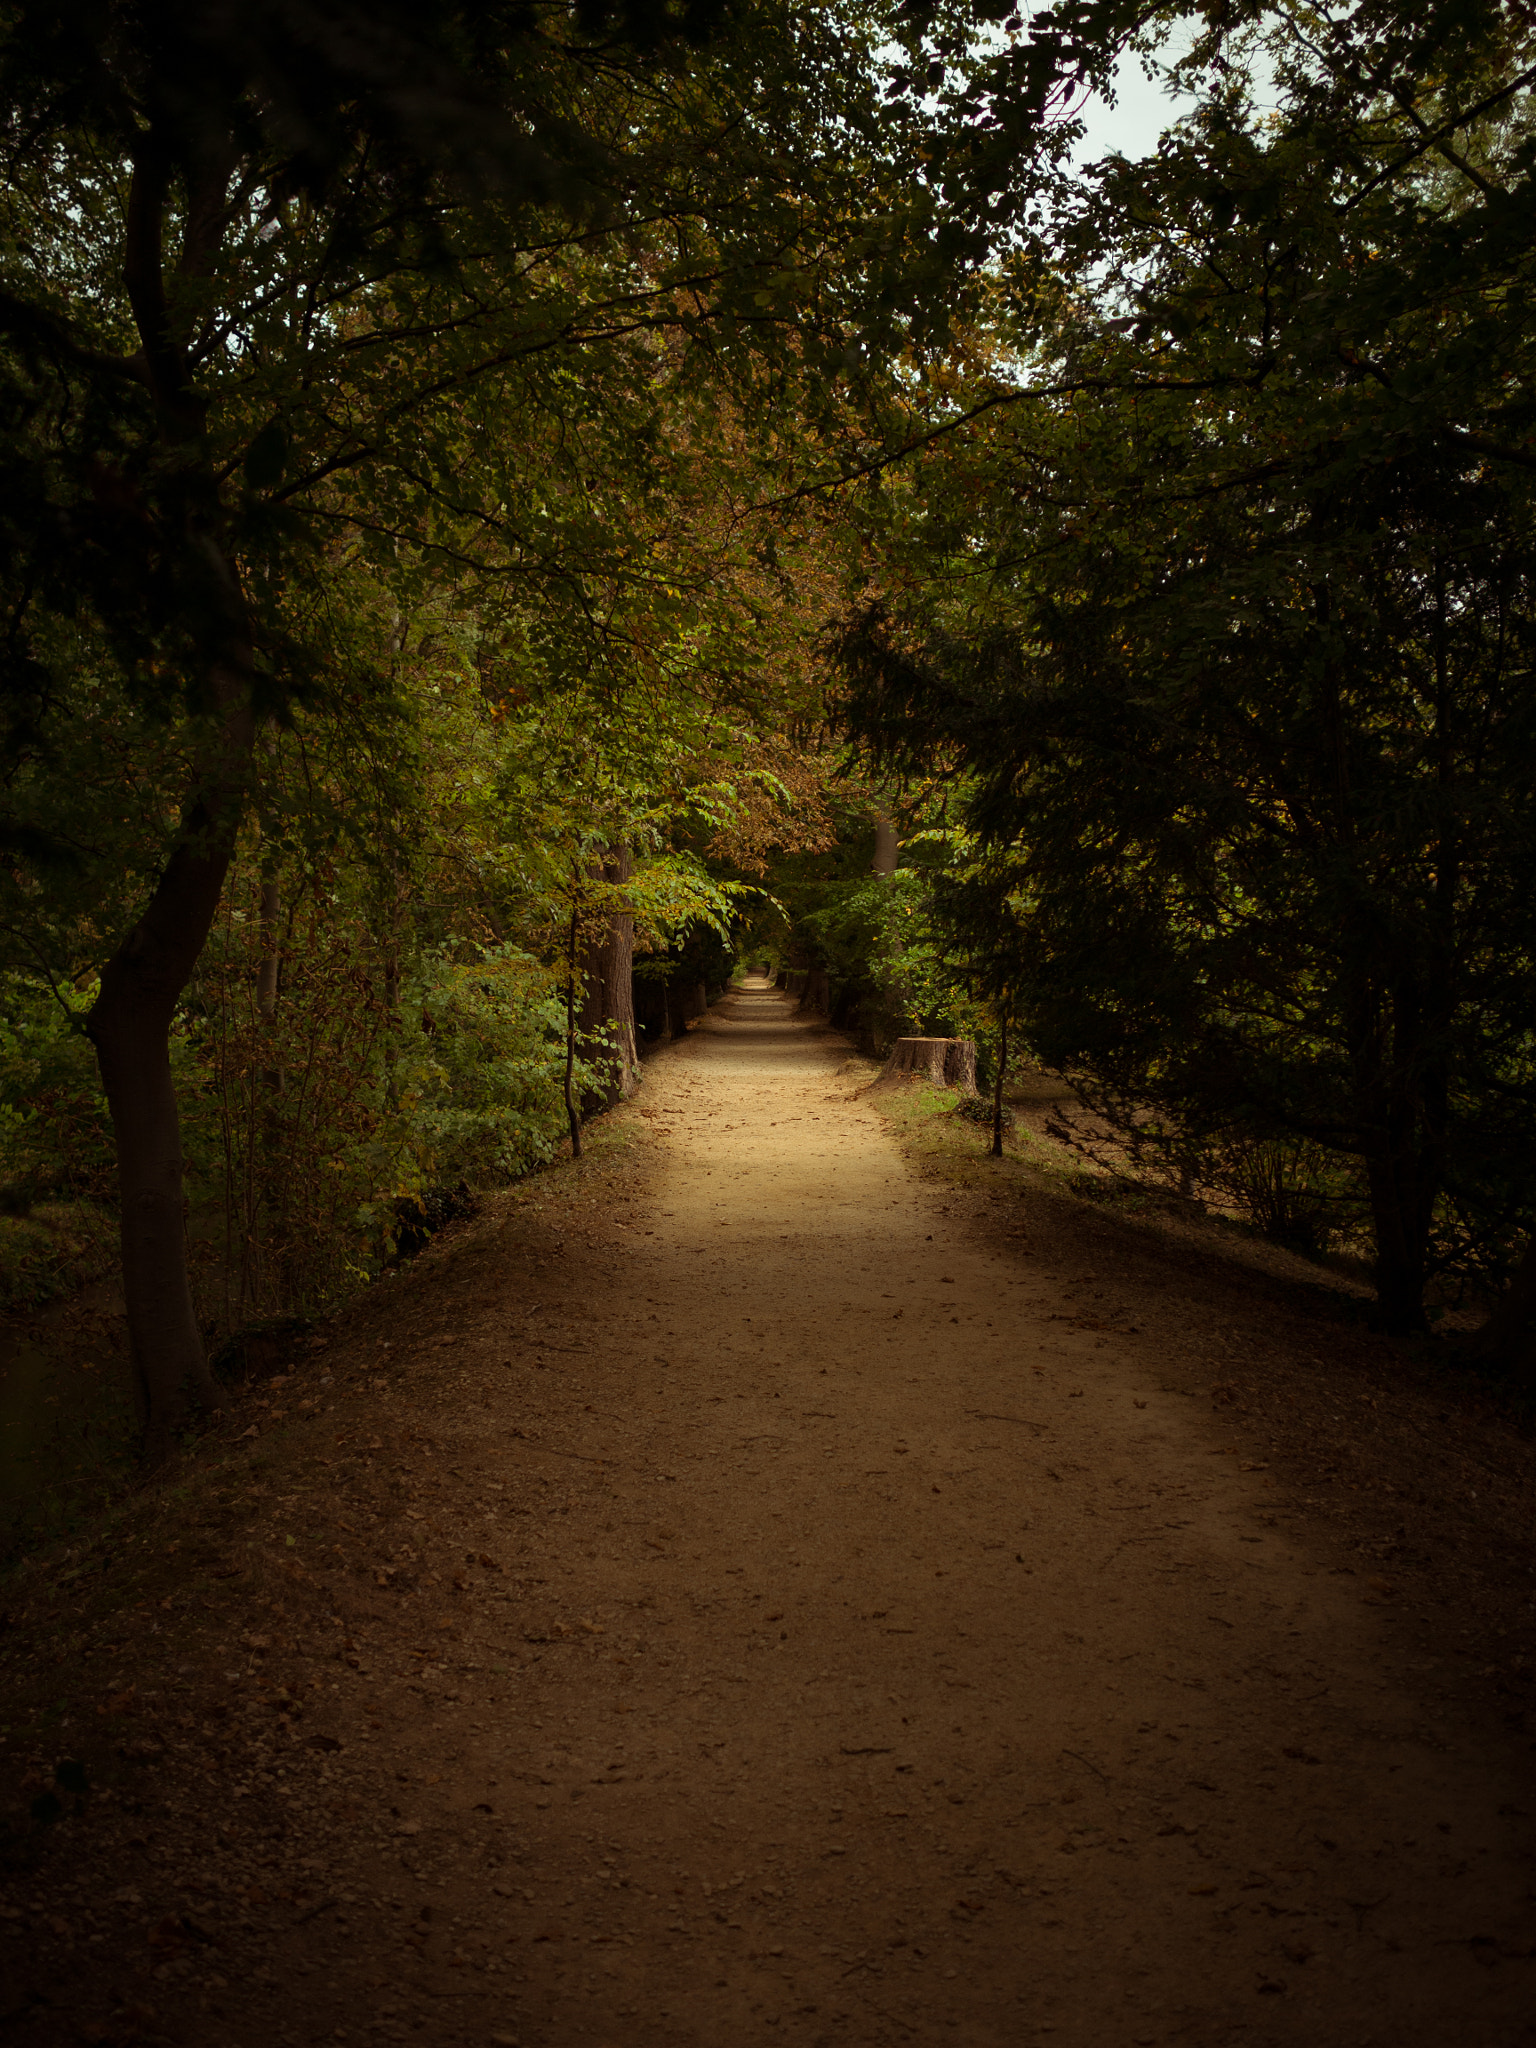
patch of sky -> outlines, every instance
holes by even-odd
[[[1074,165],[1085,166],[1112,154],[1135,161],[1155,154],[1163,135],[1194,110],[1199,98],[1176,68],[1188,56],[1204,24],[1186,16],[1165,24],[1154,42],[1149,38],[1138,39],[1140,46],[1122,50],[1115,64],[1109,91],[1085,93],[1072,110],[1083,130],[1070,155]],[[1256,38],[1249,38],[1242,53],[1253,107],[1261,115],[1278,106],[1279,94],[1268,52]]]

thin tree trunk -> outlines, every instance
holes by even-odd
[[[186,587],[195,587],[203,676],[216,718],[185,801],[177,840],[145,909],[107,963],[86,1027],[95,1047],[114,1128],[119,1169],[123,1273],[135,1389],[145,1421],[145,1455],[157,1462],[193,1405],[215,1406],[218,1398],[197,1325],[186,1260],[181,1142],[168,1043],[176,1006],[193,972],[216,914],[251,780],[256,731],[251,706],[253,663],[250,627],[239,579],[223,541],[223,511],[205,440],[207,402],[194,382],[182,312],[173,310],[164,282],[164,228],[179,175],[184,196],[178,269],[183,280],[211,273],[227,224],[226,197],[234,153],[232,141],[204,127],[184,150],[173,129],[157,117],[138,138],[127,200],[123,281],[140,342],[139,359],[156,413],[168,542]]]
[[[1004,1017],[999,1023],[999,1050],[997,1070],[994,1083],[991,1157],[1003,1157],[1003,1102],[1004,1084],[1007,1056],[1007,1023]]]
[[[1532,1234],[1505,1293],[1471,1342],[1470,1354],[1478,1363],[1527,1379],[1536,1367],[1536,1234]]]
[[[633,915],[624,911],[614,911],[607,919],[602,935],[588,950],[583,975],[583,1001],[579,1029],[582,1039],[609,1043],[616,1063],[605,1085],[586,1090],[582,1104],[587,1115],[608,1108],[633,1093],[640,1075],[636,1048],[633,976]],[[629,880],[633,863],[629,847],[610,847],[594,876],[620,886]]]
[[[281,939],[282,893],[279,873],[272,863],[261,879],[259,902],[261,953],[256,986],[257,1013],[272,1048],[258,1075],[258,1104],[250,1149],[259,1152],[260,1202],[251,1207],[251,1239],[253,1254],[266,1271],[258,1270],[255,1306],[266,1300],[283,1309],[297,1302],[293,1234],[290,1226],[284,1121],[285,1076],[276,1037],[281,987]],[[263,1241],[268,1248],[264,1260],[261,1253]]]
[[[100,992],[87,1020],[113,1121],[119,1171],[121,1248],[132,1366],[149,1459],[160,1461],[192,1407],[218,1406],[218,1389],[209,1371],[194,1309],[186,1260],[182,1150],[168,1043],[176,1006],[192,974],[214,919],[234,846],[254,742],[247,673],[222,664],[211,677],[224,716],[219,741],[184,812],[179,838],[146,908],[103,970]]]
[[[872,866],[873,873],[886,878],[893,877],[897,870],[899,852],[896,831],[890,816],[882,807],[874,813],[875,833],[875,848]]]
[[[1406,1334],[1426,1328],[1423,1298],[1428,1274],[1428,1247],[1444,1170],[1443,1065],[1427,1055],[1421,980],[1410,965],[1399,963],[1393,976],[1390,1002],[1378,1019],[1362,1119],[1369,1138],[1366,1166],[1376,1252],[1376,1285],[1383,1326],[1391,1334]]]
[[[574,1069],[577,1028],[576,996],[578,973],[577,948],[580,917],[579,907],[573,907],[569,929],[566,1004],[566,1051],[564,1081],[564,1097],[567,1110],[573,1158],[581,1157],[581,1116],[574,1085]]]

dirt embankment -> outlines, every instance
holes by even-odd
[[[837,1041],[765,991],[739,994],[659,1061],[584,1162],[515,1191],[362,1301],[282,1380],[253,1395],[170,1487],[142,1496],[88,1542],[30,1568],[8,1588],[6,1751],[16,1803],[0,1943],[4,2012],[16,2041],[648,2043],[797,2042],[1469,2044],[1531,2041],[1530,1737],[1522,1719],[1530,1627],[1530,1445],[1459,1406],[1327,1293],[1077,1201],[1025,1155],[989,1168],[976,1131],[909,1123],[900,1148]]]

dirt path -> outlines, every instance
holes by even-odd
[[[190,1700],[221,1681],[281,1709],[283,1741],[227,1762],[217,1838],[193,1851],[124,1837],[161,1862],[156,1898],[136,1876],[128,1919],[152,1927],[162,1909],[221,1945],[213,1962],[172,1916],[168,1958],[150,1971],[144,2013],[117,1989],[117,2030],[78,2037],[213,2042],[415,2039],[519,2044],[519,2048],[727,2048],[727,2043],[1125,2043],[1499,2048],[1532,2040],[1533,1919],[1526,1742],[1473,1718],[1435,1724],[1408,1694],[1367,1585],[1276,1520],[1282,1496],[1264,1470],[1239,1470],[1210,1416],[1162,1386],[1170,1361],[1159,1341],[1087,1328],[1061,1277],[1024,1256],[987,1250],[903,1163],[874,1108],[839,1073],[848,1048],[766,989],[739,992],[649,1069],[643,1112],[666,1134],[653,1203],[563,1210],[564,1252],[551,1256],[526,1212],[365,1310],[334,1370],[374,1403],[376,1438],[343,1437],[300,1508],[262,1494],[260,1542],[278,1557],[294,1528],[328,1536],[270,1633],[214,1642],[206,1620],[182,1682]],[[392,1446],[419,1447],[377,1511],[374,1584],[360,1591],[349,1544]],[[38,2006],[26,2039],[66,2039]]]
[[[1505,1762],[1443,1750],[1381,1674],[1373,1611],[1273,1526],[1264,1477],[1236,1472],[1133,1341],[1064,1330],[1051,1280],[970,1246],[896,1157],[872,1108],[846,1101],[834,1078],[845,1047],[790,1023],[783,1000],[749,991],[730,1000],[658,1075],[648,1105],[668,1120],[673,1148],[644,1289],[666,1369],[625,1373],[618,1409],[633,1416],[631,1467],[611,1540],[572,1564],[578,1604],[633,1613],[647,1649],[616,1725],[584,1684],[545,1696],[545,1728],[567,1723],[571,1757],[633,1780],[601,1795],[600,1837],[635,1893],[626,1945],[586,1987],[550,1947],[524,2001],[531,2039],[793,2040],[1013,2042],[1039,2031],[1069,2042],[1507,2042],[1534,2037],[1523,1971],[1492,1978],[1469,1941],[1531,1941],[1530,1869],[1511,1855]]]

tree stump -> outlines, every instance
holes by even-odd
[[[951,1087],[966,1095],[976,1095],[976,1050],[974,1040],[914,1036],[899,1038],[892,1046],[880,1082],[892,1081],[910,1076],[920,1076],[936,1087]]]

